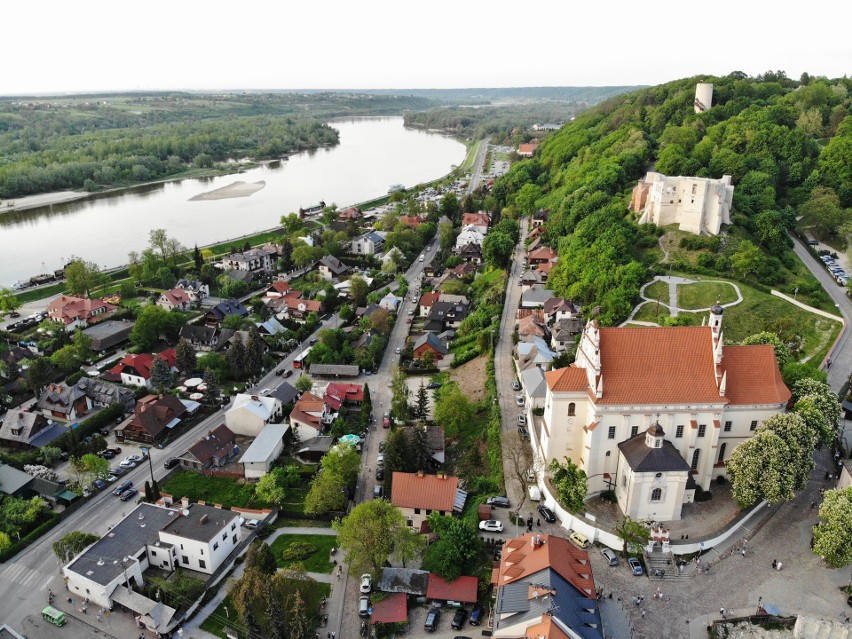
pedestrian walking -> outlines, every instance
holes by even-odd
[[[741,554],[743,558],[746,556],[746,551],[744,547],[741,551]]]
[[[778,563],[776,559],[774,559],[772,563],[772,568],[775,569],[777,568],[777,563]]]
[[[641,609],[641,617],[644,618],[645,616],[645,609],[643,609],[645,608]]]
[[[812,500],[810,508],[813,509],[815,509],[816,505],[816,502]]]
[[[723,618],[723,620],[726,616],[726,612],[723,606],[720,609],[720,614]]]
[[[536,526],[539,527],[540,527],[540,518],[536,520]]]

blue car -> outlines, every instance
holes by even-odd
[[[113,491],[114,496],[121,496],[124,492],[128,490],[133,486],[133,481],[127,480]]]
[[[106,482],[100,479],[95,479],[92,483],[93,487],[97,489],[98,490],[102,490],[106,488],[107,486]]]
[[[642,566],[638,559],[634,557],[630,557],[627,561],[630,568],[634,576],[641,576],[645,573]]]

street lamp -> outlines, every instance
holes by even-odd
[[[153,474],[153,468],[151,459],[150,448],[144,446],[140,448],[144,456],[146,454],[149,462],[149,467],[151,480],[152,487],[155,481]]]

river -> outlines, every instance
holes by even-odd
[[[384,195],[390,185],[399,183],[408,187],[438,178],[463,161],[466,147],[458,141],[437,133],[404,128],[402,117],[340,119],[329,124],[340,131],[340,143],[334,147],[300,153],[280,162],[274,162],[237,174],[206,178],[194,178],[142,186],[84,199],[25,211],[0,213],[0,283],[5,285],[60,268],[73,255],[95,262],[105,268],[126,264],[129,251],[145,249],[150,229],[162,228],[188,248],[213,243],[275,226],[282,215],[323,201],[343,206]],[[213,200],[189,200],[193,197],[237,182],[265,182],[265,187],[247,197]]]

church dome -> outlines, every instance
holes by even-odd
[[[721,305],[717,303],[710,308],[710,312],[713,314],[717,315],[721,315],[724,313],[724,309]]]
[[[665,435],[664,431],[662,427],[659,423],[660,422],[656,422],[650,426],[647,430],[647,434],[653,437],[664,437]]]

